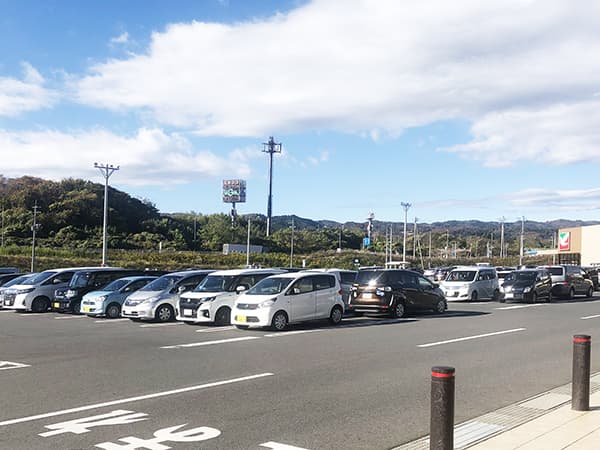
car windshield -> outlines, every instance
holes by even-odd
[[[51,271],[45,271],[47,272],[42,272],[28,279],[22,284],[27,285],[36,285],[45,281],[49,278],[56,274],[57,274],[57,272]]]
[[[548,270],[553,276],[559,276],[563,275],[563,268],[561,267],[549,267]]]
[[[74,274],[69,283],[69,287],[73,288],[76,287],[86,287],[91,277],[91,273],[89,272],[78,272]]]
[[[27,274],[29,275],[23,275],[13,279],[3,285],[2,284],[2,288],[9,287],[15,285],[21,284],[25,284],[25,281],[35,275]]]
[[[208,275],[200,284],[193,289],[193,292],[215,292],[230,291],[236,276],[214,275]]]
[[[246,295],[272,295],[281,293],[294,279],[289,277],[275,277],[271,278],[266,278],[260,281],[254,286],[246,292]]]
[[[182,276],[168,275],[164,275],[166,276],[162,276],[143,287],[140,291],[163,291],[171,289],[179,280],[181,280]]]
[[[359,271],[356,276],[355,283],[362,285],[368,285],[387,284],[388,274],[383,271],[373,271],[366,270],[362,271]]]
[[[445,281],[456,281],[465,282],[474,280],[477,272],[468,270],[457,270],[449,273]]]
[[[535,272],[514,272],[513,275],[515,281],[534,281],[536,278],[537,273]]]
[[[110,283],[101,290],[106,291],[111,291],[109,292],[117,291],[129,283],[129,280],[118,279]]]

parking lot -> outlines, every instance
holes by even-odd
[[[456,366],[456,423],[571,381],[571,335],[583,332],[597,337],[600,326],[600,297],[589,299],[579,298],[547,304],[502,303],[487,301],[471,303],[453,302],[445,315],[425,314],[396,319],[374,316],[348,317],[336,328],[324,321],[290,328],[278,333],[261,329],[239,330],[231,326],[191,326],[179,323],[141,323],[123,319],[109,320],[53,313],[37,314],[0,310],[0,387],[2,391],[0,447],[14,449],[57,448],[154,449],[179,448],[234,449],[390,448],[429,433],[429,375],[431,366],[440,364]],[[592,350],[592,371],[600,370],[600,360]]]

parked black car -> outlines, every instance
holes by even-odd
[[[514,271],[506,275],[500,289],[502,295],[499,301],[504,303],[508,300],[519,300],[534,303],[543,298],[548,302],[552,302],[552,280],[550,272],[546,269],[525,269]]]
[[[347,309],[358,313],[367,312],[387,313],[392,317],[403,317],[408,310],[418,312],[427,310],[442,313],[447,309],[447,304],[444,296],[439,287],[420,274],[413,271],[400,269],[365,269],[359,271],[352,286]]]
[[[592,282],[594,287],[594,290],[598,290],[600,289],[599,284],[599,268],[597,267],[585,267],[583,268]]]

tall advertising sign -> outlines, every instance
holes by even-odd
[[[570,232],[559,232],[559,251],[566,251],[570,250]]]
[[[223,202],[228,203],[242,203],[246,202],[246,181],[237,179],[235,180],[223,180]]]

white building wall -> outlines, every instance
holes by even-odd
[[[596,265],[600,266],[600,225],[594,225],[590,226],[581,227],[582,237],[581,242],[582,246],[581,253],[581,265],[584,266]]]

